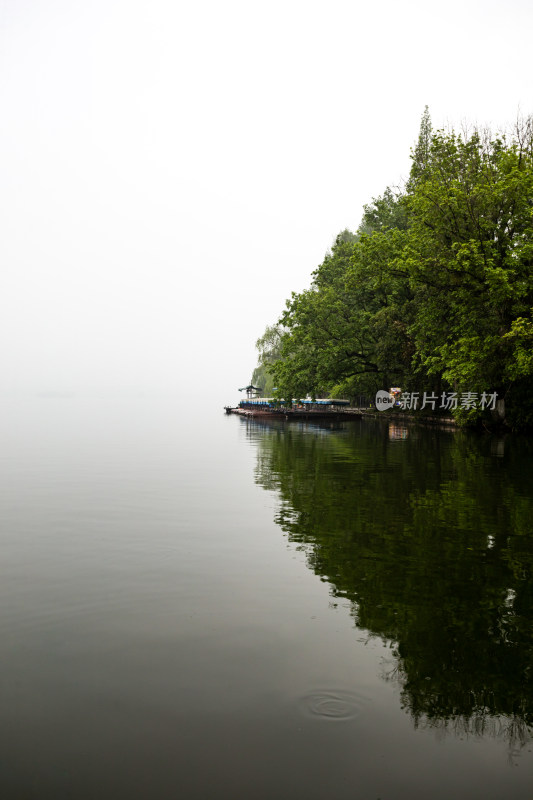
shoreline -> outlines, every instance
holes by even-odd
[[[417,424],[429,427],[440,427],[453,431],[468,430],[496,434],[505,434],[516,433],[507,425],[501,421],[495,422],[490,424],[462,425],[451,416],[444,416],[407,413],[396,409],[388,409],[384,411],[378,411],[374,408],[365,408],[349,407],[342,410],[262,409],[245,409],[237,407],[224,406],[225,414],[234,414],[243,418],[254,419],[252,418],[292,421],[352,421],[365,418],[384,420],[401,425],[402,423]]]

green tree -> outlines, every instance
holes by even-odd
[[[418,140],[412,152],[412,168],[404,193],[389,188],[366,206],[357,232],[341,231],[320,267],[316,268],[309,290],[291,296],[279,321],[276,358],[259,365],[272,375],[281,395],[294,397],[327,393],[354,397],[394,383],[409,391],[497,392],[506,402],[511,426],[533,424],[533,385],[531,345],[533,294],[533,123],[529,119],[507,137],[480,130],[464,133],[433,131],[427,106],[422,118]],[[460,414],[466,422],[480,415],[476,411]]]
[[[408,191],[412,191],[419,183],[423,182],[425,173],[429,169],[431,157],[432,133],[432,125],[428,106],[426,105],[421,121],[418,140],[416,145],[411,154],[412,164],[409,179],[407,185]]]
[[[347,281],[352,255],[358,242],[350,241],[342,234],[337,237],[331,251],[313,274],[313,282],[310,289],[299,294],[293,293],[280,320],[286,332],[282,340],[282,357],[273,367],[277,386],[283,395],[297,397],[328,393],[334,385],[341,392],[356,376],[367,375],[375,376],[379,369],[372,352],[373,343],[367,335],[368,329],[367,311],[360,301],[361,288]]]
[[[373,199],[371,203],[364,206],[364,211],[362,219],[358,229],[358,235],[365,234],[370,235],[375,232],[382,232],[386,229],[393,229],[406,230],[408,226],[408,220],[406,211],[405,200],[403,193],[387,187],[382,196]]]
[[[292,295],[280,320],[286,332],[282,341],[282,357],[273,368],[277,385],[284,395],[300,396],[324,393],[354,397],[359,394],[372,393],[409,372],[413,353],[408,330],[412,315],[412,293],[407,272],[401,260],[406,234],[406,218],[402,197],[388,190],[365,209],[365,215],[357,235],[346,236],[344,231],[337,237],[331,251],[313,274],[313,283],[308,291]]]
[[[273,393],[274,385],[273,376],[269,368],[274,363],[281,357],[281,342],[283,331],[279,325],[267,326],[263,335],[256,340],[256,347],[259,352],[258,364],[254,370],[251,381],[252,385],[256,386],[261,388],[263,396],[271,396]]]
[[[467,390],[497,390],[503,397],[510,387],[509,363],[512,359],[513,344],[508,336],[516,319],[529,314],[533,299],[533,162],[529,144],[475,131],[469,136],[438,132],[432,138],[423,178],[415,183],[406,200],[409,218],[409,234],[404,256],[405,267],[410,276],[417,308],[416,319],[410,330],[415,342],[417,365],[422,373],[442,376],[457,388]]]

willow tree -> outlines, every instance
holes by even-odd
[[[281,357],[281,342],[283,331],[279,325],[267,326],[263,335],[256,340],[256,348],[259,354],[258,363],[253,373],[251,381],[252,385],[260,387],[264,396],[269,396],[273,394],[274,386],[273,376],[269,368],[274,363]]]

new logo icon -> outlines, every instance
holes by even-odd
[[[393,396],[388,392],[384,390],[378,390],[375,397],[375,403],[377,411],[384,411],[392,407],[395,401]]]

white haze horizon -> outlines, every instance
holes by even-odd
[[[443,8],[420,2],[365,4],[350,2],[195,3],[56,0],[0,0],[0,49],[2,266],[0,360],[0,396],[145,395],[210,396],[215,404],[234,402],[256,366],[255,340],[278,318],[291,291],[303,291],[340,230],[358,226],[365,203],[406,179],[424,105],[428,104],[434,128],[478,124],[500,129],[533,112],[529,58],[532,9],[527,2],[450,2]]]

